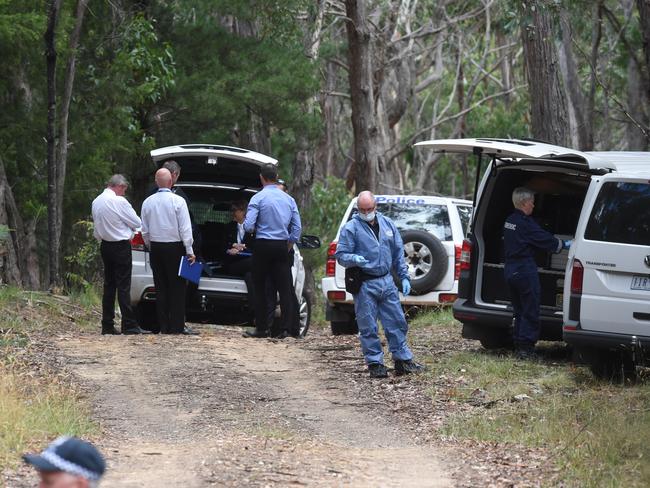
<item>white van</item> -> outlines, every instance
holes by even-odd
[[[482,181],[478,184],[472,223],[463,247],[458,299],[454,304],[454,316],[463,323],[463,337],[479,339],[486,348],[507,346],[511,340],[512,312],[508,290],[503,275],[503,254],[502,229],[504,220],[512,210],[511,195],[514,187],[525,186],[537,193],[533,217],[547,230],[563,239],[575,239],[571,249],[558,255],[539,253],[537,261],[542,289],[541,310],[541,339],[563,340],[576,346],[580,355],[591,362],[594,370],[604,371],[616,360],[629,359],[632,352],[638,360],[650,342],[650,152],[584,152],[527,140],[482,139],[420,141],[416,146],[440,152],[475,154],[480,164],[487,158],[487,166]]]
[[[446,197],[405,195],[376,195],[377,210],[394,221],[404,241],[405,259],[411,280],[411,293],[407,296],[400,295],[400,302],[406,306],[429,306],[452,303],[456,298],[457,294],[461,246],[471,215],[471,201]],[[341,229],[352,217],[357,210],[357,200],[355,196],[343,215],[335,240],[330,243],[327,254],[326,275],[322,280],[322,289],[326,302],[326,319],[330,321],[332,334],[352,334],[357,332],[353,296],[345,291],[344,270],[334,257]]]

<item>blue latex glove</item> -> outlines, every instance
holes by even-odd
[[[362,256],[358,255],[356,255],[353,260],[354,262],[357,266],[361,266],[367,264],[368,262],[368,260]]]
[[[410,294],[411,288],[410,281],[407,279],[403,279],[402,282],[402,294],[405,296]]]
[[[564,240],[563,243],[563,249],[569,249],[573,241],[574,240]]]

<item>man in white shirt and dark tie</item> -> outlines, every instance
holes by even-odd
[[[185,295],[186,280],[178,275],[179,265],[182,257],[187,256],[190,263],[194,263],[193,238],[189,213],[186,201],[171,191],[173,180],[169,169],[161,168],[156,172],[155,179],[159,191],[145,199],[142,206],[142,236],[150,251],[150,259],[156,292],[156,305],[157,319],[160,332],[166,334],[194,334],[185,328]]]
[[[130,240],[134,232],[141,224],[141,220],[124,196],[128,187],[128,182],[123,175],[115,174],[110,179],[105,190],[92,202],[92,215],[94,223],[94,237],[101,242],[100,251],[104,267],[104,281],[102,303],[102,334],[120,334],[114,327],[115,309],[115,298],[116,292],[122,317],[121,330],[123,334],[134,334],[149,333],[139,328],[130,300],[132,261]]]

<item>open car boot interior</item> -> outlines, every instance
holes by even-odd
[[[525,186],[536,193],[534,210],[532,216],[544,229],[562,239],[571,239],[575,233],[580,213],[589,183],[589,175],[577,175],[560,169],[552,171],[518,167],[500,168],[492,178],[492,182],[483,197],[488,198],[491,203],[478,218],[483,219],[483,234],[477,238],[482,238],[484,254],[480,296],[485,303],[510,304],[510,298],[503,274],[504,262],[503,224],[508,215],[513,211],[512,192],[516,187]],[[540,270],[540,280],[542,288],[542,308],[558,310],[562,307],[562,290],[568,251],[564,250],[558,254],[539,252],[536,257],[537,264]]]
[[[195,250],[204,262],[203,276],[214,277],[230,277],[227,266],[228,256],[225,251],[230,247],[232,234],[230,230],[233,225],[231,206],[234,201],[241,200],[249,200],[255,192],[235,188],[221,188],[183,185],[183,190],[187,195],[190,202],[190,211],[194,221],[200,233],[200,250]]]

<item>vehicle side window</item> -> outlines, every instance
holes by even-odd
[[[448,241],[453,240],[451,226],[448,209],[446,205],[434,204],[413,204],[391,203],[379,203],[376,208],[386,216],[393,220],[399,231],[410,230],[424,230],[434,235],[439,239],[443,241]]]
[[[585,239],[599,241],[612,242],[639,245],[650,245],[650,183],[607,182],[603,185],[592,210],[585,233]]]
[[[459,205],[455,207],[457,208],[460,219],[463,232],[463,236],[467,235],[469,223],[470,223],[472,208],[471,206]]]

